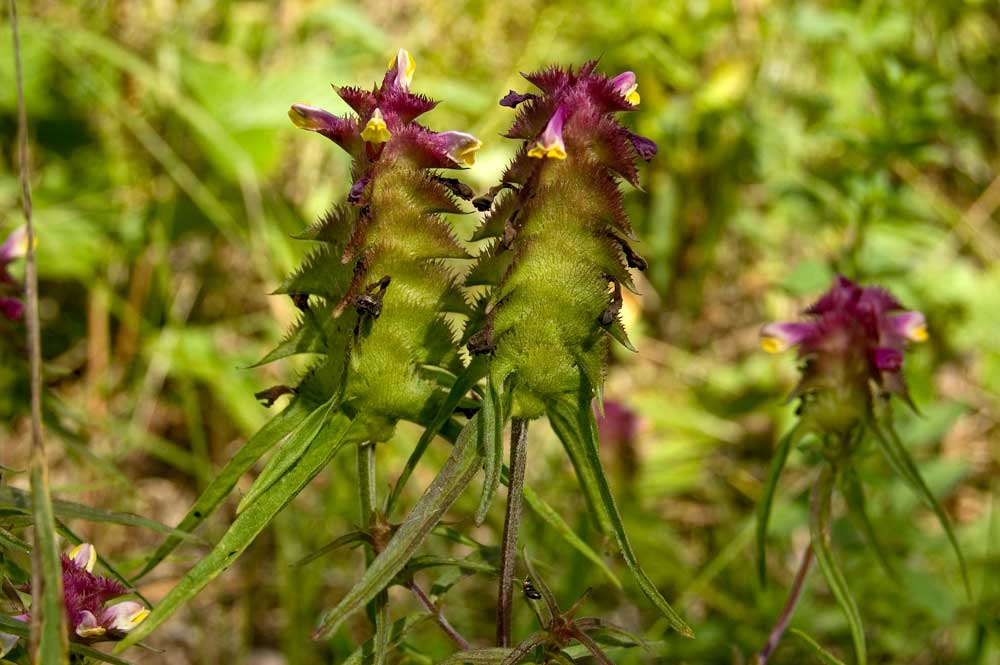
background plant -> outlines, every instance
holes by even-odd
[[[928,318],[933,338],[914,352],[907,376],[923,418],[900,414],[898,424],[932,490],[952,517],[968,560],[974,601],[968,604],[946,539],[933,518],[876,457],[859,469],[874,498],[869,508],[905,578],[893,585],[846,522],[834,522],[834,542],[866,623],[877,627],[868,644],[872,661],[984,663],[996,646],[997,589],[985,573],[996,561],[995,450],[1000,360],[993,323],[997,309],[996,116],[996,3],[717,3],[410,3],[387,5],[254,4],[32,3],[22,24],[33,145],[50,427],[60,429],[53,479],[57,497],[177,523],[210,476],[270,414],[255,402],[253,392],[296,376],[278,369],[243,370],[276,342],[296,311],[286,299],[266,297],[306,250],[289,238],[321,213],[347,178],[347,160],[287,125],[288,100],[336,101],[316,94],[331,81],[376,81],[386,53],[405,43],[421,63],[422,92],[449,101],[428,117],[435,127],[459,127],[487,140],[469,181],[484,190],[496,180],[512,148],[494,137],[510,119],[494,98],[538,62],[580,62],[603,53],[603,71],[636,70],[645,112],[628,121],[661,147],[642,179],[646,194],[625,196],[649,268],[638,299],[625,299],[626,326],[641,354],[616,354],[605,395],[625,401],[643,417],[636,470],[608,463],[633,488],[619,499],[639,559],[670,563],[647,571],[699,633],[697,641],[670,639],[665,655],[678,660],[724,662],[759,649],[782,605],[805,539],[807,474],[800,452],[790,457],[771,523],[769,586],[761,591],[754,580],[753,514],[774,444],[794,416],[783,400],[797,379],[792,361],[759,354],[756,335],[762,322],[792,318],[839,270],[862,282],[883,284]],[[316,662],[347,653],[368,628],[361,616],[327,647],[306,640],[314,617],[358,572],[356,560],[287,567],[357,520],[354,491],[319,478],[225,576],[157,635],[172,662],[267,659],[280,650],[289,662]],[[579,555],[553,585],[559,599],[571,599],[592,583],[594,612],[662,636],[653,613],[617,592]],[[99,546],[114,566],[135,572],[165,537],[131,527],[95,525],[75,516],[68,526]],[[833,599],[810,577],[794,624],[846,660],[851,638]],[[23,468],[24,367],[6,359],[1,368],[5,466]],[[546,483],[561,514],[580,516],[559,445],[540,427],[528,484]],[[17,225],[13,92],[1,88],[3,233]],[[142,589],[157,600],[203,550],[192,542]],[[488,634],[493,608],[468,607],[453,619],[460,630]],[[387,449],[387,467],[402,463],[419,434],[405,425]],[[800,662],[810,654],[804,643],[788,638],[770,662]],[[235,502],[204,526],[205,539],[215,542],[231,519]],[[449,640],[430,625],[421,644],[432,654],[450,653]],[[552,537],[550,525],[529,516],[522,535],[530,543]],[[476,539],[496,544],[502,523],[496,515]],[[492,594],[493,585],[462,578],[462,592]],[[12,80],[8,39],[1,39],[3,80]],[[310,515],[328,512],[332,529],[318,534]],[[473,514],[479,497],[470,492],[454,514]],[[405,500],[430,479],[419,470]],[[433,446],[427,462],[442,461],[449,450]],[[638,650],[615,661],[645,662]]]

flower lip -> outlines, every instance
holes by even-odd
[[[475,162],[476,152],[482,148],[482,142],[474,136],[467,133],[455,131],[448,131],[437,134],[445,143],[445,151],[448,157],[457,164],[464,167],[471,167]]]
[[[414,75],[416,67],[415,61],[409,51],[401,48],[390,62],[388,67],[391,72],[395,66],[396,75],[394,81],[396,85],[404,90],[408,91]]]
[[[633,71],[626,71],[611,79],[611,82],[617,91],[624,97],[627,102],[633,106],[639,106],[641,99],[637,89],[638,87],[636,76]]]
[[[12,231],[0,247],[0,266],[24,257],[26,255],[28,246],[27,234],[27,230],[25,226],[20,226]],[[37,236],[34,241],[37,247]]]
[[[780,353],[803,342],[815,333],[815,325],[808,323],[782,322],[776,322],[764,326],[760,332],[760,344],[763,350],[769,353]]]
[[[392,134],[389,130],[383,115],[380,109],[376,108],[361,133],[361,138],[367,142],[376,144],[385,143],[391,138]]]
[[[927,340],[929,336],[924,315],[918,311],[908,311],[897,315],[890,317],[889,321],[892,332],[898,336],[914,342],[923,342]]]
[[[547,158],[566,159],[567,153],[562,133],[565,117],[565,111],[563,106],[559,106],[547,124],[545,129],[533,147],[527,153],[529,157],[541,159]]]
[[[97,554],[96,549],[91,543],[81,543],[72,550],[68,556],[77,567],[85,570],[91,573],[97,560]]]

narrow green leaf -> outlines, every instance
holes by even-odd
[[[916,464],[905,445],[900,440],[891,423],[886,422],[885,433],[873,417],[870,421],[870,426],[874,433],[881,449],[892,466],[918,496],[932,509],[940,523],[959,561],[961,574],[966,593],[971,599],[971,587],[964,557],[948,516],[922,477]]]
[[[299,460],[326,424],[334,405],[334,397],[313,410],[296,430],[284,440],[275,454],[266,465],[237,506],[237,516],[265,492]]]
[[[40,665],[61,665],[67,662],[67,634],[62,585],[62,565],[55,530],[55,520],[44,461],[34,459],[30,472],[34,539],[36,563],[33,568],[36,575],[40,573],[40,578],[33,581],[42,585],[41,608],[41,628],[38,637],[37,651],[33,655],[34,662]],[[32,607],[33,617],[37,616],[36,608]]]
[[[358,581],[337,606],[324,614],[314,635],[318,639],[326,639],[334,633],[345,618],[363,606],[390,584],[392,580],[413,556],[416,550],[443,515],[461,494],[477,473],[482,460],[476,447],[480,420],[478,415],[468,423],[459,436],[451,453],[440,472],[409,513],[384,550],[377,556]]]
[[[0,527],[0,545],[6,549],[11,549],[20,551],[26,554],[30,554],[31,550],[30,545],[26,542],[7,530]]]
[[[504,418],[502,402],[495,382],[491,376],[481,407],[481,421],[484,425],[479,428],[479,449],[484,458],[485,475],[482,495],[475,516],[474,522],[478,526],[484,522],[500,483],[503,460],[503,440]]]
[[[792,627],[789,632],[799,638],[820,660],[825,665],[845,665],[842,661],[838,659],[828,652],[803,631]]]
[[[51,501],[53,515],[61,520],[74,519],[145,528],[160,533],[173,535],[182,538],[198,539],[194,536],[187,534],[156,521],[130,513],[103,510],[73,502],[55,499]],[[31,512],[33,503],[28,492],[9,486],[2,486],[0,490],[0,507],[27,514]]]
[[[817,482],[812,491],[810,517],[811,542],[817,561],[830,588],[842,610],[849,624],[858,665],[866,665],[866,652],[865,637],[861,617],[846,581],[831,552],[828,533],[830,528],[834,472],[829,465],[824,465]]]
[[[851,515],[874,551],[880,564],[892,580],[898,579],[896,573],[880,540],[868,514],[863,488],[853,468],[847,468],[840,474],[841,486],[843,495]]]
[[[385,511],[388,515],[392,508],[398,500],[405,485],[432,440],[445,426],[450,420],[459,403],[478,381],[486,375],[487,367],[487,358],[483,356],[476,356],[465,370],[455,380],[447,397],[438,410],[434,418],[424,431],[414,448],[388,498]]]
[[[438,663],[438,665],[498,665],[503,662],[506,657],[510,655],[513,649],[496,647],[495,648],[473,649],[458,652]]]
[[[355,530],[342,535],[315,551],[292,564],[293,568],[303,566],[315,560],[344,546],[368,541],[368,537],[365,533]]]
[[[184,518],[177,526],[177,530],[183,534],[192,531],[211,515],[218,506],[229,494],[238,481],[253,465],[261,456],[296,428],[312,410],[300,398],[291,402],[283,411],[263,426],[226,464],[205,489]],[[150,572],[182,542],[184,535],[172,535],[156,550],[133,580],[137,580]]]
[[[796,425],[780,442],[772,458],[764,488],[757,507],[757,520],[756,541],[757,563],[759,581],[763,586],[766,582],[766,533],[778,482],[790,452],[801,439],[804,433],[801,425]]]
[[[553,531],[567,543],[600,569],[617,588],[622,589],[622,583],[600,555],[584,542],[556,511],[533,490],[525,484],[523,491],[524,498],[529,508],[545,521]]]
[[[333,458],[349,439],[348,435],[352,422],[346,415],[336,413],[328,424],[297,463],[241,514],[236,519],[214,548],[174,587],[145,620],[128,635],[116,648],[117,653],[144,638],[199,592],[212,580],[229,567],[267,525]]]
[[[431,614],[422,613],[408,616],[394,622],[388,632],[388,638],[387,645],[390,650],[398,647],[405,638],[416,628],[431,619]],[[372,640],[370,639],[350,655],[347,659],[343,661],[342,665],[372,665],[373,652]]]
[[[75,643],[69,643],[69,651],[75,654],[115,665],[130,665],[129,662],[91,647]],[[27,639],[30,632],[28,624],[4,615],[0,615],[0,631],[13,634]]]
[[[439,557],[432,556],[418,556],[413,558],[403,567],[403,575],[409,575],[421,570],[437,567],[453,566],[465,570],[484,573],[495,576],[499,574],[498,569],[493,565],[480,561],[476,561],[465,558]]]
[[[623,522],[606,477],[598,454],[596,422],[590,403],[590,390],[585,386],[578,396],[576,406],[569,406],[567,401],[556,402],[549,405],[549,418],[554,430],[561,440],[577,471],[578,478],[586,496],[593,497],[589,502],[597,502],[610,525],[626,564],[643,593],[664,616],[672,627],[685,637],[694,637],[693,631],[660,593],[638,562],[630,544]]]

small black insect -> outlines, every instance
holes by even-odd
[[[526,578],[523,584],[523,592],[528,599],[538,600],[542,598],[542,596],[536,588],[532,584],[530,579]]]

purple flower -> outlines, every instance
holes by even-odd
[[[603,402],[603,416],[595,410],[600,444],[617,449],[633,445],[638,434],[640,423],[640,419],[634,411],[624,404],[615,400],[608,399]]]
[[[902,373],[903,360],[907,342],[924,342],[928,337],[924,315],[916,311],[904,311],[902,305],[887,291],[878,287],[863,287],[842,276],[838,276],[829,290],[804,313],[810,318],[800,322],[776,322],[764,326],[761,331],[761,347],[774,354],[797,346],[799,356],[806,361],[798,394],[826,389],[833,394],[867,394],[869,381],[907,399]]]
[[[434,132],[415,122],[416,118],[435,107],[437,102],[409,91],[415,69],[415,62],[408,51],[401,48],[391,62],[382,83],[370,91],[352,87],[335,88],[339,95],[357,114],[356,118],[340,117],[308,104],[293,104],[288,115],[297,127],[322,134],[350,153],[357,160],[372,162],[398,158],[411,161],[416,168],[457,168],[471,166],[475,153],[483,145],[475,137],[461,132]]]
[[[62,557],[64,602],[71,639],[83,643],[120,640],[147,617],[150,611],[141,603],[123,598],[129,594],[129,590],[116,580],[96,575],[92,571],[97,559],[96,549],[88,542],[74,548],[69,554]],[[0,650],[13,648],[12,636],[0,633]],[[23,621],[30,621],[30,614],[13,617]]]
[[[656,154],[657,148],[654,142],[633,132],[620,124],[613,113],[633,110],[639,102],[638,87],[635,74],[629,70],[611,78],[596,72],[596,60],[575,70],[555,66],[523,76],[541,90],[541,94],[523,95],[511,90],[501,101],[503,106],[517,107],[518,115],[506,136],[527,141],[526,155],[550,164],[576,156],[585,161],[596,161],[638,187],[638,173],[635,163],[637,156],[648,161]]]
[[[23,303],[17,298],[0,298],[0,315],[2,315],[6,318],[15,321],[22,319],[23,315],[24,307]]]

